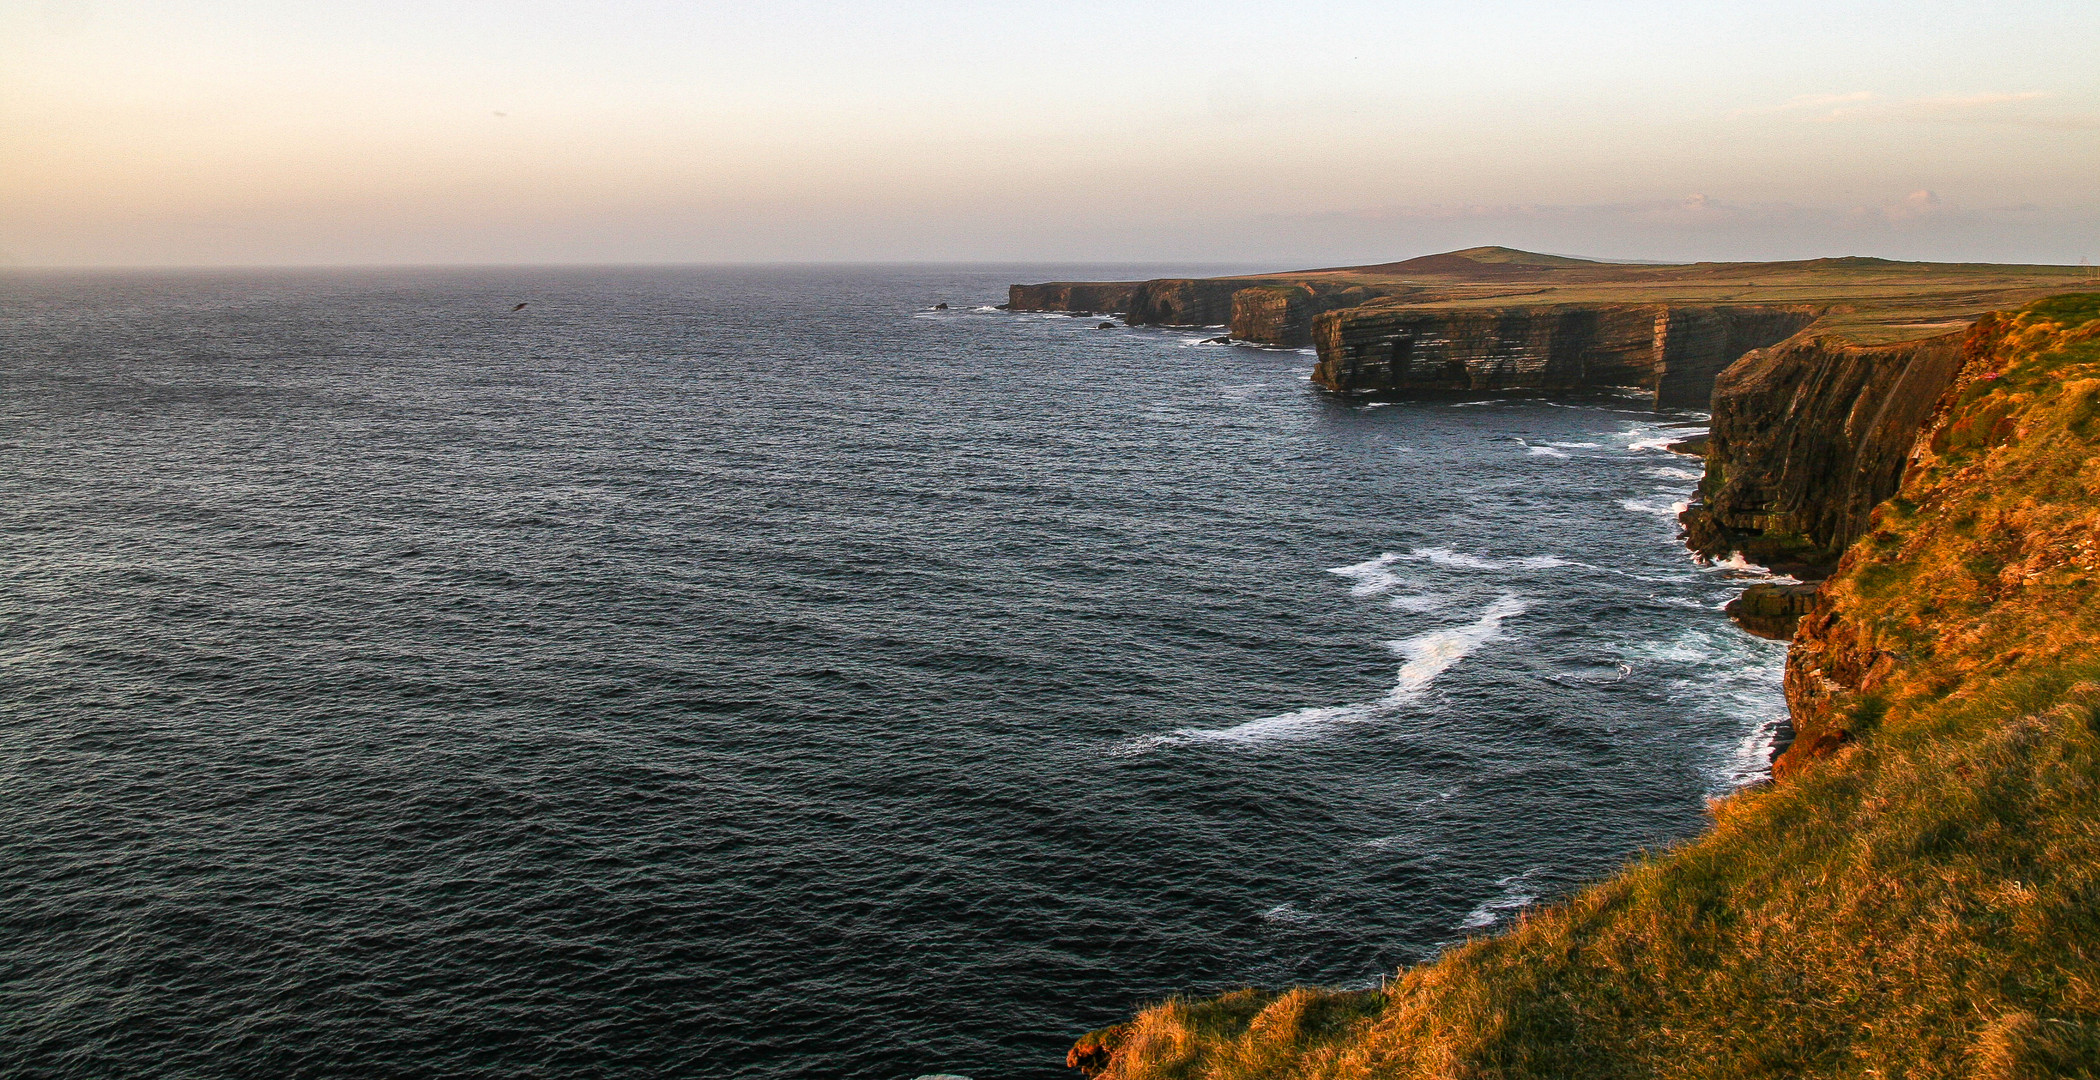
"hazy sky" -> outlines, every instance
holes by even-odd
[[[1474,0],[1464,3],[787,3],[297,0],[0,0],[0,261],[13,265],[796,260],[1222,260],[1280,266],[1367,261],[1482,243],[1628,258],[1767,258],[1834,254],[2061,262],[2100,257],[2100,0],[1671,3]]]

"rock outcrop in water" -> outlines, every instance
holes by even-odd
[[[1751,584],[1735,599],[1727,604],[1724,610],[1737,624],[1750,633],[1775,640],[1788,640],[1792,638],[1799,619],[1813,611],[1819,585],[1812,583],[1788,584],[1769,582]]]

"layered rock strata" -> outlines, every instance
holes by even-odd
[[[1719,559],[1739,550],[1752,561],[1785,569],[1824,572],[1864,530],[1872,507],[1895,492],[1915,437],[1954,378],[1966,354],[1963,334],[1883,346],[1856,346],[1808,335],[1748,354],[1722,372],[1714,385],[1705,477],[1695,502],[1680,516],[1692,549]]]
[[[1792,639],[1799,619],[1813,611],[1818,591],[1817,583],[1789,584],[1762,582],[1751,585],[1724,608],[1725,613],[1745,630],[1755,635],[1776,640]]]
[[[1374,292],[1363,287],[1316,283],[1250,283],[1243,279],[1168,279],[1121,283],[1058,282],[1010,286],[1008,307],[1012,310],[1118,315],[1133,325],[1195,326],[1228,325],[1232,339],[1264,345],[1300,346],[1312,343],[1313,318],[1323,312],[1359,305],[1393,290]]]
[[[1313,342],[1313,328],[1316,317],[1326,312],[1357,306],[1369,301],[1374,295],[1362,287],[1338,288],[1299,283],[1284,285],[1260,285],[1237,290],[1232,296],[1231,337],[1253,343],[1281,346],[1302,346]]]
[[[1221,325],[1233,318],[1234,294],[1246,286],[1244,281],[1229,279],[1157,279],[1140,282],[1062,282],[1010,286],[1008,307],[1012,310],[1067,312],[1077,314],[1116,314],[1133,324],[1172,325]]]
[[[1605,387],[1640,387],[1653,391],[1658,407],[1705,405],[1716,374],[1748,352],[1781,341],[1816,321],[1817,308],[1784,306],[1704,307],[1673,305],[1569,305],[1467,309],[1434,309],[1377,303],[1321,315],[1314,321],[1313,338],[1321,356],[1312,376],[1314,383],[1341,392],[1506,391],[1566,392]]]

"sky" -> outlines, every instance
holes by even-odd
[[[1610,259],[1796,259],[1848,254],[1972,261],[2100,263],[2100,0],[1821,2],[1245,2],[883,3],[392,0],[0,0],[0,265],[558,264],[759,261],[1200,261],[1280,268],[1370,262],[1487,243]]]

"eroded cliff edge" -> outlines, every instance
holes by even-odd
[[[1964,362],[1982,343],[1967,332],[1890,345],[1858,347],[1825,335],[1805,334],[1777,346],[1753,351],[1721,372],[1714,386],[1705,475],[1693,504],[1681,517],[1691,548],[1719,559],[1739,551],[1754,562],[1821,576],[1865,529],[1871,508],[1894,493],[1915,440]]]
[[[1503,391],[1575,392],[1603,387],[1640,387],[1654,391],[1657,407],[1696,407],[1706,404],[1718,373],[1749,351],[1777,343],[1816,321],[1822,309],[1810,306],[1565,305],[1446,311],[1376,303],[1319,315],[1312,333],[1320,355],[1311,380],[1327,389],[1350,392]]]
[[[1231,339],[1259,345],[1315,346],[1319,359],[1311,379],[1331,391],[1356,394],[1566,392],[1635,386],[1649,391],[1658,407],[1706,405],[1718,373],[1743,356],[1813,328],[1830,348],[1928,340],[1969,324],[1991,307],[2022,304],[2060,290],[2076,278],[2076,268],[1913,263],[1847,257],[1782,263],[1614,264],[1489,246],[1370,266],[1218,278],[1164,278],[1138,282],[1058,282],[1010,287],[1010,309],[1118,315],[1135,325],[1226,325]]]
[[[1721,383],[1744,433],[1733,468],[1772,467],[1757,490],[1839,498],[1829,514],[1773,496],[1755,535],[1768,535],[1773,513],[1800,513],[1805,537],[1854,535],[1797,631],[1788,664],[1787,695],[1802,736],[1778,765],[1779,783],[1714,802],[1712,831],[1670,851],[1637,859],[1623,874],[1367,991],[1247,990],[1203,1001],[1168,1001],[1079,1042],[1070,1063],[1110,1078],[1677,1077],[2047,1077],[2100,1073],[2100,555],[2100,293],[2054,298],[1904,351],[1862,352],[1799,340],[1750,359]],[[1820,434],[1790,441],[1758,408]]]

